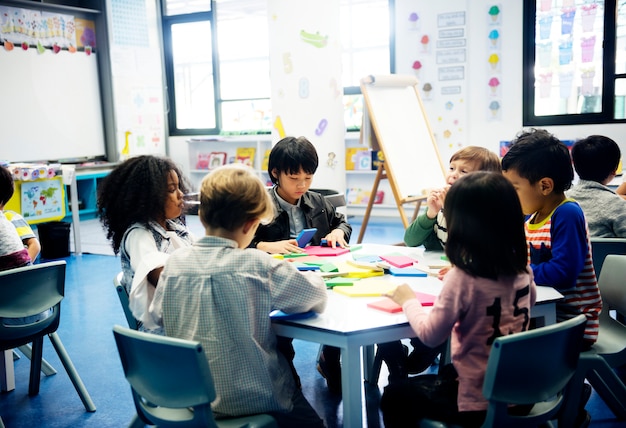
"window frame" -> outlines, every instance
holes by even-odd
[[[215,2],[211,0],[211,11],[197,12],[186,14],[168,16],[162,13],[163,54],[164,54],[166,87],[167,91],[167,118],[170,136],[217,135],[220,133],[221,125],[221,115],[220,106],[221,98],[219,84],[219,59],[217,50],[216,31],[216,23],[214,18]],[[198,22],[200,21],[209,21],[211,30],[212,67],[213,71],[214,100],[215,128],[194,128],[182,129],[177,127],[176,114],[176,107],[175,78],[173,58],[171,29],[173,25],[180,24]]]
[[[615,81],[621,78],[626,78],[626,74],[616,74],[615,66],[617,39],[617,7],[620,0],[604,0],[604,26],[602,51],[603,59],[602,82],[602,93],[601,112],[595,113],[583,113],[556,115],[547,115],[539,116],[535,115],[535,68],[536,60],[535,56],[536,40],[536,0],[524,0],[523,11],[523,69],[522,76],[523,126],[535,126],[540,127],[556,125],[579,125],[613,123],[625,123],[626,119],[615,119]]]
[[[165,10],[165,0],[161,4],[161,19],[163,43],[163,52],[167,98],[166,103],[166,110],[169,136],[219,135],[228,131],[223,131],[222,116],[222,103],[234,101],[257,100],[263,100],[271,98],[248,98],[223,100],[221,96],[220,79],[220,67],[218,46],[217,19],[216,2],[211,0],[211,11],[174,15],[166,15]],[[184,129],[178,128],[176,116],[175,79],[172,46],[172,38],[171,27],[176,24],[197,22],[199,21],[210,21],[212,40],[211,44],[212,52],[213,81],[214,93],[215,128],[188,128]],[[395,73],[395,0],[387,0],[389,11],[389,70],[391,74]],[[343,97],[350,95],[361,95],[360,86],[343,87]],[[271,129],[265,132],[259,130],[259,134],[271,133]]]

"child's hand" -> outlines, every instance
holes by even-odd
[[[445,196],[447,192],[447,188],[441,188],[437,189],[432,189],[429,193],[427,200],[427,210],[426,214],[429,219],[434,219],[443,207]]]
[[[339,247],[347,247],[348,245],[345,240],[345,236],[342,230],[338,229],[335,229],[324,238],[327,241],[327,245],[332,248]]]
[[[383,295],[391,298],[394,302],[401,306],[407,301],[411,299],[416,299],[415,293],[409,286],[408,284],[402,284],[390,292]]]
[[[289,240],[278,241],[272,242],[259,242],[257,245],[257,249],[261,249],[261,250],[271,254],[279,254],[300,253],[304,251],[302,248],[298,247],[297,242],[294,238]]]
[[[439,280],[443,280],[444,276],[450,271],[451,267],[445,267],[441,269],[440,269],[438,273],[438,278]]]

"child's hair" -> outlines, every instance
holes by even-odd
[[[512,143],[508,151],[502,159],[502,168],[505,172],[510,169],[517,171],[519,176],[528,180],[533,185],[545,177],[551,178],[554,183],[554,191],[561,194],[570,188],[574,176],[571,157],[567,146],[552,134],[543,129],[532,129],[520,133]]]
[[[137,223],[146,225],[150,222],[165,216],[165,202],[168,196],[168,180],[170,171],[174,171],[179,178],[179,189],[184,193],[188,193],[187,182],[178,166],[169,158],[150,155],[143,155],[128,159],[114,168],[108,176],[104,178],[98,188],[98,215],[103,226],[107,231],[107,238],[112,241],[113,250],[117,255],[124,234],[130,225]]]
[[[476,171],[485,171],[502,172],[500,158],[493,152],[485,148],[476,146],[468,146],[459,150],[452,155],[449,162],[460,160],[462,160],[474,163],[477,165]]]
[[[14,192],[14,182],[13,175],[9,169],[3,166],[0,169],[0,206],[4,206],[11,198]]]
[[[444,204],[444,215],[447,221],[448,235],[445,251],[451,263],[473,276],[496,279],[501,275],[514,275],[525,271],[527,264],[527,244],[524,228],[524,217],[518,195],[510,182],[501,174],[492,172],[476,171],[461,177],[452,185],[446,196]]]
[[[203,178],[201,185],[199,216],[202,223],[206,226],[232,231],[244,225],[245,222],[258,218],[262,221],[271,221],[274,213],[274,206],[264,184],[254,172],[245,166],[235,165],[225,165],[214,170]]]
[[[301,170],[307,174],[314,174],[318,166],[318,157],[316,149],[310,141],[304,137],[285,137],[278,142],[272,149],[269,156],[268,165],[268,173],[273,183],[278,185],[278,178],[271,173],[275,170],[277,175],[282,172],[289,174],[298,174]]]
[[[592,135],[578,141],[573,145],[571,153],[575,170],[580,178],[586,180],[600,182],[604,181],[610,175],[616,171],[620,160],[621,154],[618,144],[613,140],[605,136],[597,135]]]

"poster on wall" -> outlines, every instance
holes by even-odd
[[[62,177],[57,177],[52,179],[21,183],[21,213],[27,222],[32,223],[38,220],[49,220],[54,218],[63,217],[65,212],[64,203],[65,205]]]

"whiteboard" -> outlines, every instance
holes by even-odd
[[[0,50],[0,64],[2,88],[0,92],[0,159],[15,162],[41,161],[92,158],[105,155],[106,153],[96,53],[87,56],[84,52],[69,53],[65,49],[54,55],[49,49],[40,54],[32,47],[25,51],[17,47],[11,51]]]
[[[431,188],[439,188],[445,184],[445,171],[439,152],[420,98],[417,86],[418,80],[414,76],[395,75],[369,76],[361,80],[361,87],[365,102],[365,109],[380,149],[384,152],[385,170],[398,205],[411,197],[422,196]]]

